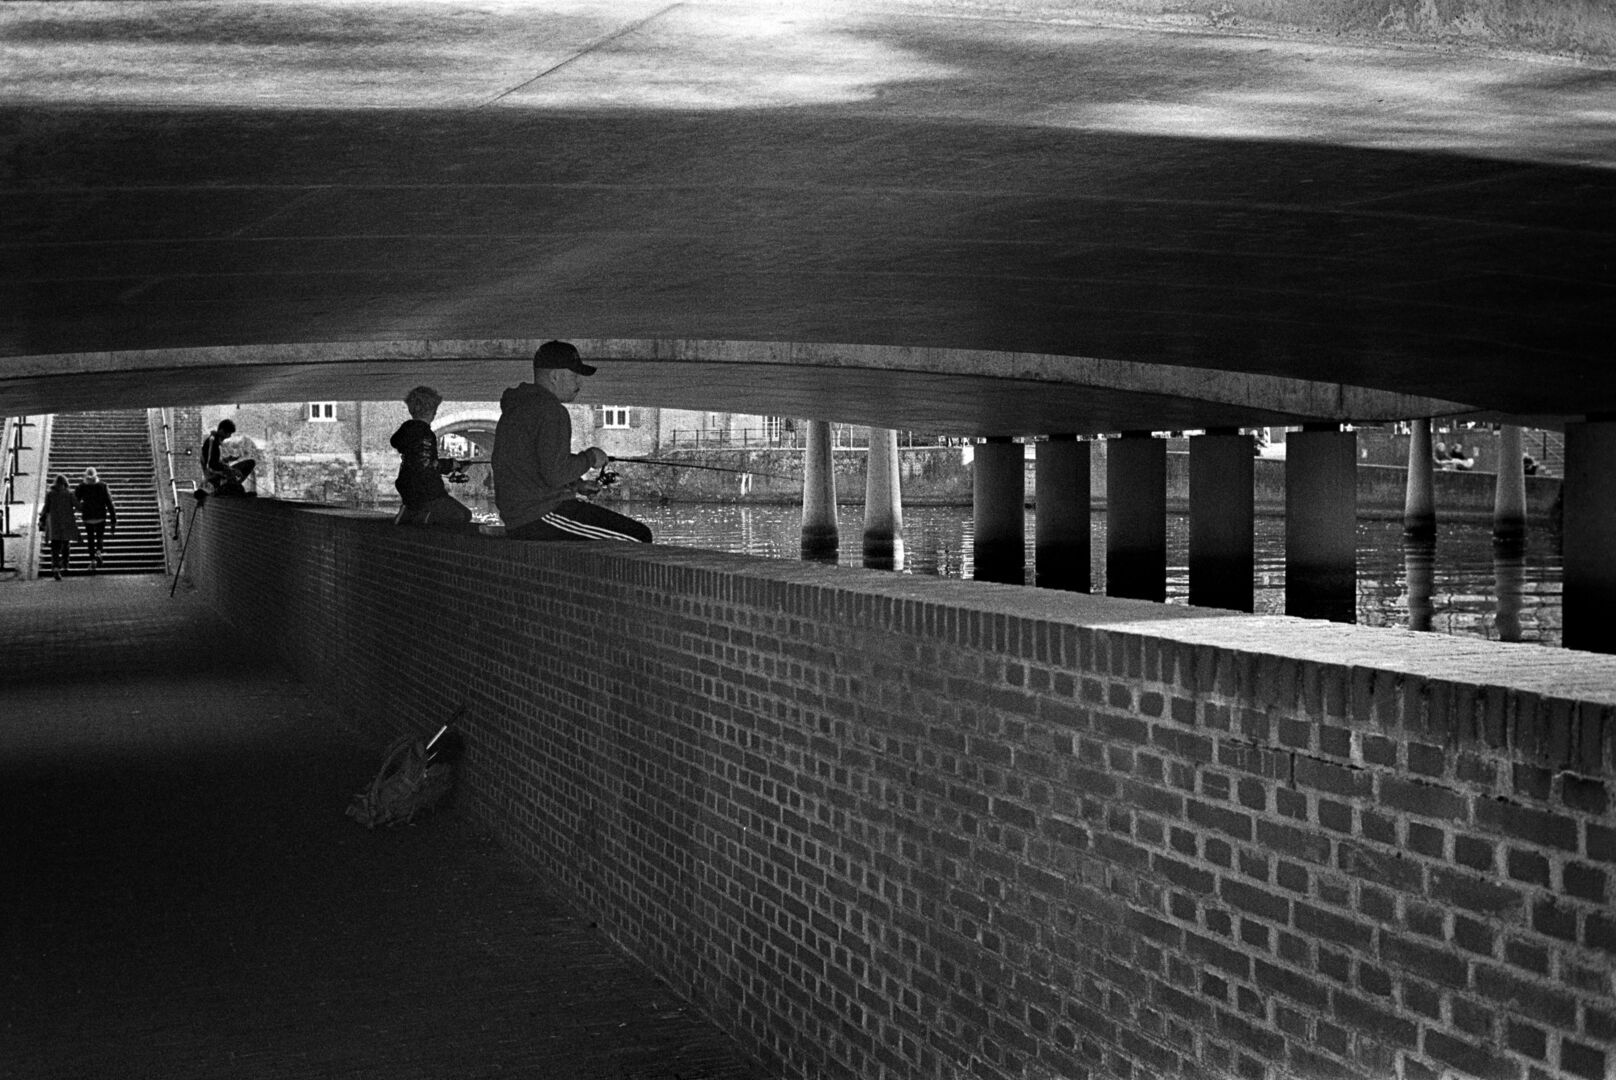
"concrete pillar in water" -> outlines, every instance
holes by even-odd
[[[1565,425],[1565,474],[1562,483],[1563,511],[1563,644],[1569,648],[1605,653],[1616,653],[1616,418],[1600,417]]]
[[[802,558],[820,561],[836,561],[839,547],[836,501],[836,488],[832,454],[831,425],[828,421],[808,420],[806,427],[803,492]]]
[[[1091,590],[1091,517],[1090,444],[1072,435],[1056,435],[1036,444],[1035,579],[1039,587],[1086,592]]]
[[[869,437],[863,546],[864,564],[867,568],[895,570],[903,568],[902,517],[899,460],[896,430],[871,427]]]
[[[1355,433],[1340,430],[1338,425],[1311,425],[1288,436],[1286,462],[1286,614],[1354,623],[1356,616],[1356,481],[1357,457]]]
[[[1254,577],[1255,569],[1254,448],[1252,438],[1229,429],[1191,437],[1189,460],[1189,603],[1196,605],[1250,612],[1254,609]]]
[[[1107,595],[1165,602],[1166,589],[1166,442],[1146,432],[1131,432],[1107,443]]]
[[[976,580],[1025,584],[1025,538],[1024,533],[1025,471],[1023,447],[1008,437],[991,437],[976,446],[973,463],[974,575]]]
[[[1506,550],[1519,550],[1525,547],[1527,529],[1525,484],[1521,427],[1506,424],[1500,427],[1497,440],[1498,456],[1493,524],[1493,539],[1496,546]]]
[[[1404,534],[1411,540],[1434,540],[1436,525],[1434,497],[1434,469],[1431,424],[1430,418],[1421,418],[1411,422],[1412,431],[1409,445],[1404,520]]]

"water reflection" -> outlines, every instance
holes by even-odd
[[[1555,590],[1557,585],[1545,568],[1530,566],[1523,545],[1495,546],[1491,568],[1492,623],[1490,629],[1482,617],[1488,601],[1478,562],[1473,569],[1463,558],[1454,566],[1445,566],[1439,582],[1439,563],[1436,545],[1430,541],[1404,540],[1404,566],[1409,629],[1474,634],[1508,642],[1533,640],[1549,643],[1558,642],[1558,624],[1547,602],[1539,603],[1528,627],[1526,598],[1534,589]],[[1447,626],[1435,625],[1439,590]]]
[[[886,529],[876,533],[866,532],[863,537],[862,564],[865,568],[900,572],[905,569],[905,549],[900,526],[898,535],[889,536]]]
[[[865,545],[862,563],[865,568],[871,569],[901,572],[905,570],[904,550],[902,540],[897,540],[890,544]]]
[[[1499,640],[1510,642],[1523,641],[1522,614],[1527,575],[1526,560],[1521,550],[1495,552],[1494,565],[1496,607],[1496,626]]]
[[[1405,539],[1404,558],[1409,628],[1418,631],[1431,631],[1434,610],[1433,597],[1435,582],[1435,540]]]
[[[1363,625],[1404,627],[1435,632],[1550,645],[1561,644],[1560,594],[1561,582],[1557,538],[1546,529],[1531,529],[1523,553],[1495,552],[1489,523],[1440,525],[1434,543],[1405,545],[1401,521],[1361,521],[1357,528],[1356,622]],[[658,542],[794,560],[802,558],[801,509],[790,506],[647,503],[620,507],[653,527]],[[974,579],[972,511],[969,507],[905,506],[900,557],[894,568],[907,574]],[[1260,517],[1255,523],[1254,612],[1261,614],[1285,614],[1284,524],[1281,518]],[[1188,516],[1174,513],[1167,518],[1167,602],[1188,603]],[[1107,593],[1105,513],[1093,514],[1090,577],[1094,594]],[[826,560],[848,566],[868,565],[860,550],[861,520],[844,510],[840,551]],[[1023,583],[1033,584],[1035,523],[1029,511]]]

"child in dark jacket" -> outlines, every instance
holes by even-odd
[[[401,524],[464,526],[472,521],[470,509],[447,493],[442,477],[454,471],[455,463],[452,459],[439,459],[437,452],[437,438],[431,424],[443,399],[431,386],[417,386],[406,395],[404,402],[411,416],[392,435],[390,443],[402,456],[395,486],[404,502],[396,521]]]

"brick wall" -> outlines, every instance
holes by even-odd
[[[1455,639],[655,547],[533,544],[417,531],[269,502],[212,500],[201,514],[190,565],[197,584],[229,619],[279,652],[346,714],[383,736],[402,725],[424,733],[466,701],[464,799],[549,883],[781,1075],[800,1078],[1369,1077],[1607,1078],[1616,1067],[1616,813],[1611,804],[1616,658]]]

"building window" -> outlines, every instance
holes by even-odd
[[[629,407],[603,406],[601,412],[602,420],[601,424],[602,428],[608,428],[625,429],[630,427],[630,415],[631,411]]]
[[[765,440],[776,443],[780,440],[783,428],[782,417],[778,416],[763,416],[763,431]]]
[[[336,418],[336,402],[310,402],[308,406],[308,420],[312,422],[334,422]]]

